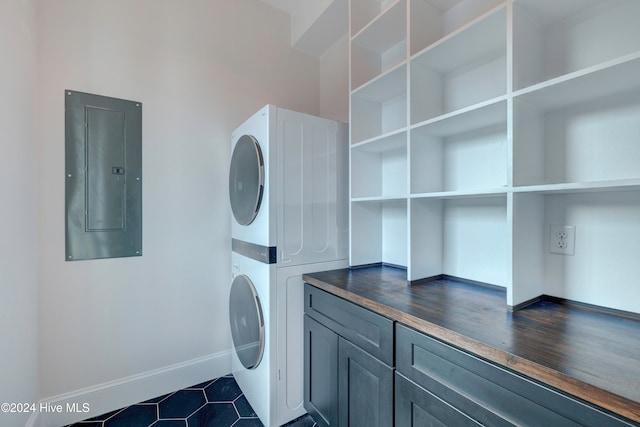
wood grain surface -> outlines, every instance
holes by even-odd
[[[615,413],[640,423],[640,320],[556,300],[552,301],[543,300],[517,311],[508,310],[504,291],[448,279],[441,279],[419,284],[408,285],[405,270],[384,266],[373,266],[359,269],[344,269],[303,275],[303,281],[444,341],[461,349]]]

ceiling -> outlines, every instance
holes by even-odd
[[[311,55],[319,57],[331,46],[335,44],[348,30],[348,0],[260,0],[264,3],[285,12],[290,16],[291,26],[291,47]]]

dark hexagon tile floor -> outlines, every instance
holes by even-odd
[[[199,384],[168,394],[76,423],[67,427],[249,427],[264,427],[242,393],[233,376],[226,376]],[[316,427],[315,422],[308,414],[287,424],[286,427]]]

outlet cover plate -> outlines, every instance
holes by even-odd
[[[561,225],[557,224],[552,224],[549,228],[549,253],[574,256],[575,254],[575,237],[576,227],[574,226]]]

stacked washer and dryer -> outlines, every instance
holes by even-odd
[[[266,427],[280,426],[304,414],[303,401],[303,310],[304,305],[302,273],[348,267],[348,128],[345,124],[267,105],[251,117],[232,134],[232,155],[230,168],[229,189],[232,214],[232,282],[229,299],[230,322],[234,349],[232,357],[232,373],[253,409]]]

